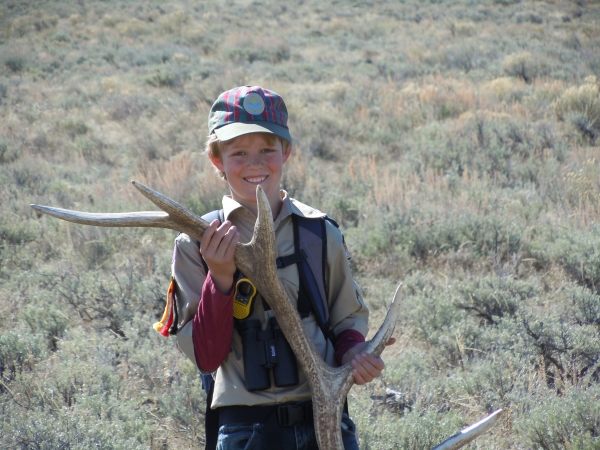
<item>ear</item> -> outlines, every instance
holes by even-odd
[[[208,155],[208,156],[212,163],[219,171],[224,172],[225,172],[223,163],[221,159],[216,157],[209,152]]]
[[[292,144],[290,143],[286,150],[283,151],[283,163],[285,163],[290,156],[291,154],[292,148]]]

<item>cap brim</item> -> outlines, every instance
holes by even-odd
[[[235,122],[237,123],[232,123],[216,129],[215,128],[214,132],[220,141],[227,141],[246,134],[257,133],[268,133],[276,135],[291,142],[292,138],[288,129],[282,126],[268,122],[255,122],[249,123]]]

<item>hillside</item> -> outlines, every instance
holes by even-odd
[[[499,407],[507,411],[500,425],[468,448],[599,448],[600,443],[600,1],[477,0],[319,1],[228,0],[224,2],[133,0],[5,0],[0,3],[0,311],[0,447],[14,449],[185,449],[202,447],[204,397],[197,371],[168,340],[151,329],[163,312],[175,232],[152,229],[107,229],[79,226],[35,214],[30,203],[94,212],[155,210],[129,183],[134,178],[200,214],[216,208],[226,190],[203,155],[209,107],[221,91],[243,84],[264,86],[281,94],[289,107],[294,149],[284,175],[283,186],[294,197],[324,211],[340,223],[352,255],[353,270],[372,312],[372,329],[376,329],[399,281],[404,282],[404,305],[396,333],[398,343],[383,353],[388,368],[380,381],[350,391],[350,412],[358,426],[361,449],[427,449]],[[387,387],[403,393],[393,409],[381,404]]]

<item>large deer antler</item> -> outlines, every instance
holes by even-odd
[[[343,450],[340,426],[344,400],[354,381],[350,364],[337,368],[329,367],[323,360],[306,332],[292,300],[288,296],[279,278],[275,262],[277,255],[272,216],[269,204],[262,188],[257,186],[258,216],[252,239],[248,244],[238,244],[234,257],[236,265],[255,285],[272,308],[282,330],[306,375],[312,392],[315,431],[320,450]],[[80,224],[110,227],[158,227],[183,232],[200,241],[208,223],[190,211],[159,193],[133,180],[133,186],[163,211],[159,212],[106,213],[87,213],[31,204],[36,211],[64,220]],[[394,329],[399,311],[399,285],[382,326],[367,347],[365,351],[377,357],[381,354]]]

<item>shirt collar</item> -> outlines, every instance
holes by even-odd
[[[318,218],[325,217],[326,214],[318,210],[291,198],[286,191],[282,189],[280,193],[283,202],[281,210],[275,221],[276,224],[285,218],[293,214],[303,217],[312,218]],[[254,215],[231,197],[231,195],[225,195],[222,202],[225,220],[228,220],[230,215],[236,213],[247,214],[255,220]]]

